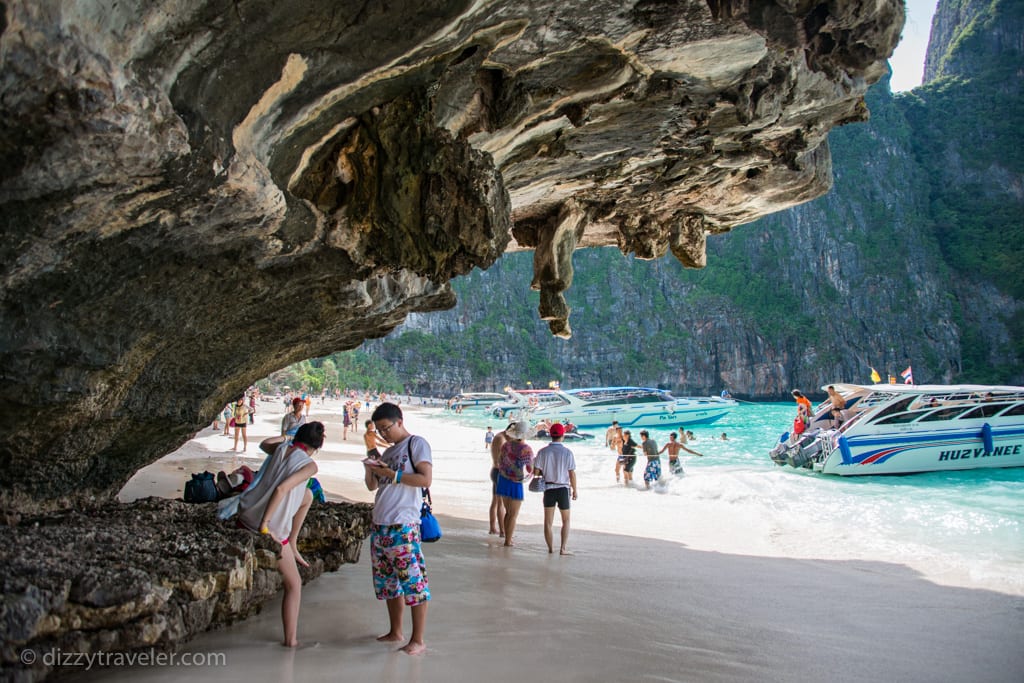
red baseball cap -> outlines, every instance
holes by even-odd
[[[564,436],[566,430],[564,425],[560,423],[554,423],[549,429],[549,435],[553,438],[560,438]]]

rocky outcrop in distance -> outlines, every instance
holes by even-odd
[[[447,281],[515,250],[534,249],[533,286],[540,290],[540,314],[558,336],[570,334],[564,291],[572,283],[572,249],[607,245],[646,259],[670,252],[690,268],[705,265],[705,237],[820,195],[831,186],[827,131],[868,117],[864,91],[882,76],[903,24],[903,2],[744,2],[657,0],[588,3],[438,0],[345,6],[320,0],[79,3],[59,0],[13,0],[0,5],[0,352],[0,507],[11,510],[67,505],[92,496],[109,497],[135,470],[176,448],[254,380],[290,363],[349,348],[393,330],[410,312],[446,309],[455,302]]]
[[[233,523],[216,520],[215,505],[146,498],[127,504],[109,503],[84,511],[70,511],[23,519],[16,526],[0,526],[0,589],[0,638],[4,680],[27,682],[45,679],[49,674],[82,671],[80,667],[53,666],[60,653],[134,653],[169,652],[198,633],[235,622],[260,611],[262,605],[282,588],[277,565],[277,544],[265,536],[235,528]],[[371,505],[328,503],[310,507],[298,544],[310,568],[299,568],[304,582],[358,560],[362,544],[369,534]]]

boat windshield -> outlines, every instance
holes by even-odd
[[[649,403],[665,402],[667,399],[658,394],[645,394],[641,395],[629,395],[588,402],[589,406],[615,405]]]
[[[962,419],[985,418],[992,417],[999,413],[1011,404],[1005,403],[986,403],[976,407],[968,413],[962,416]]]
[[[947,407],[934,411],[921,418],[920,422],[946,421],[955,419],[967,410],[969,406],[960,405]]]
[[[894,423],[893,419],[883,420],[883,418],[905,411],[910,404],[917,397],[912,395],[895,402],[880,411],[871,421],[881,423]],[[869,397],[862,402],[862,407],[870,407],[872,402],[873,397]],[[918,414],[912,414],[911,418],[904,420],[899,420],[896,422],[907,422],[915,420]]]

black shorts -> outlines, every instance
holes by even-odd
[[[553,508],[556,504],[560,510],[568,510],[570,506],[570,490],[566,487],[557,487],[559,488],[545,489],[543,496],[543,506],[546,508]]]
[[[633,455],[624,456],[624,471],[628,473],[632,473],[637,460],[637,456]]]

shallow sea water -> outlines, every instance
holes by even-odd
[[[705,455],[701,458],[682,453],[685,473],[681,478],[667,473],[667,454],[663,456],[663,480],[650,491],[643,490],[643,456],[638,461],[632,489],[614,482],[614,456],[605,448],[603,431],[589,441],[568,443],[576,455],[580,498],[574,506],[574,527],[673,540],[708,549],[783,556],[875,560],[907,564],[939,580],[964,585],[979,585],[1024,595],[1024,468],[994,469],[898,476],[836,477],[775,465],[767,454],[795,415],[789,403],[744,404],[712,425],[690,427],[697,439],[687,445]],[[435,477],[434,496],[441,501],[439,511],[470,512],[485,519],[490,489],[475,485],[490,467],[482,436],[488,423],[499,431],[505,424],[469,408],[460,415],[433,412],[415,416],[409,428],[422,419],[431,433],[445,435],[434,439]],[[527,493],[520,524],[541,522],[539,495]],[[653,430],[651,435],[662,447],[670,430]],[[536,451],[546,440],[531,440]]]

